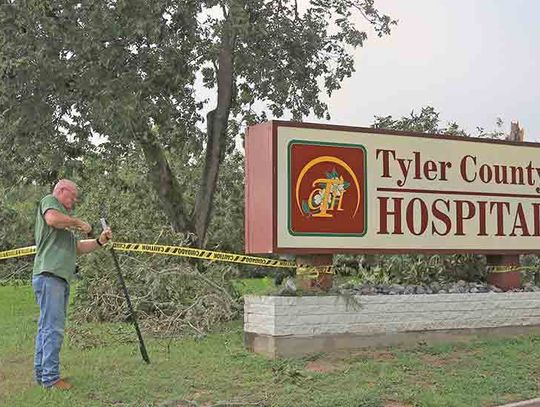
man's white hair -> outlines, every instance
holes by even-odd
[[[53,195],[55,195],[59,193],[62,188],[66,188],[71,189],[77,191],[77,187],[75,183],[73,181],[66,179],[60,179],[56,184],[53,190]]]

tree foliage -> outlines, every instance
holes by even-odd
[[[51,182],[63,174],[73,174],[80,170],[85,154],[116,159],[140,150],[143,154],[145,174],[158,198],[160,207],[175,230],[193,232],[199,245],[204,243],[221,162],[234,149],[234,140],[241,125],[266,119],[268,112],[278,117],[288,112],[298,121],[311,112],[320,117],[328,117],[328,107],[321,99],[321,92],[331,95],[354,70],[352,51],[367,39],[367,32],[350,21],[356,13],[380,36],[388,34],[395,21],[376,10],[373,0],[311,0],[306,10],[300,10],[296,1],[286,0],[151,0],[56,0],[34,1],[11,0],[0,6],[0,80],[1,176],[14,182]],[[198,187],[192,203],[179,174],[194,165],[200,166]],[[204,85],[213,100],[205,99],[200,91]],[[98,150],[92,142],[96,137],[103,142]],[[185,165],[174,168],[171,157]]]

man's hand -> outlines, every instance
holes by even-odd
[[[99,243],[100,243],[103,245],[107,243],[108,241],[112,239],[112,230],[108,227],[104,230],[103,230],[101,234],[98,239],[99,239]]]
[[[92,230],[92,226],[83,220],[77,219],[78,221],[76,227],[75,227],[77,230],[87,234],[91,232]]]
[[[82,240],[78,242],[77,247],[77,254],[79,255],[89,253],[99,248],[104,245],[110,240],[112,239],[112,231],[108,226],[101,234],[98,239],[92,239]]]

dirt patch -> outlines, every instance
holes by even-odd
[[[347,351],[338,351],[325,354],[313,360],[307,362],[304,368],[308,371],[320,373],[328,373],[344,369],[352,363],[359,360],[371,360],[379,362],[384,362],[395,361],[396,359],[395,355],[391,352],[387,350],[381,350],[365,349],[367,350]]]
[[[396,360],[395,356],[392,352],[384,350],[377,351],[373,350],[364,350],[366,351],[354,352],[355,353],[336,352],[328,354],[321,358],[308,362],[305,366],[305,370],[318,373],[330,373],[335,371],[342,370],[353,360],[358,358],[368,360],[373,360],[379,362],[387,362]]]
[[[3,359],[3,363],[10,364],[22,364],[28,361],[29,358],[26,356],[15,355],[12,355],[8,356]]]
[[[35,385],[36,385],[32,378],[33,364],[28,358],[20,358],[12,357],[8,360],[6,359],[0,360],[0,364],[3,368],[0,372],[0,396],[3,397],[11,394],[15,391],[25,390]]]
[[[439,367],[444,367],[448,365],[457,363],[461,362],[466,358],[474,355],[478,353],[476,350],[459,350],[449,354],[439,355],[425,354],[421,356],[422,361],[427,364],[432,366]]]
[[[443,367],[456,362],[456,361],[457,360],[446,357],[440,357],[432,355],[423,355],[421,358],[424,363],[431,366],[439,367]]]
[[[370,360],[383,362],[388,361],[392,361],[396,360],[394,353],[389,350],[381,349],[364,349],[360,350],[355,350],[339,351],[326,355],[335,359],[340,359],[345,360],[349,362],[354,361],[368,361]]]
[[[371,353],[371,357],[376,361],[391,361],[395,360],[395,356],[392,352],[388,351],[379,351]]]
[[[382,406],[385,407],[412,407],[412,405],[410,404],[405,403],[397,401],[389,400],[390,401],[385,401]]]
[[[158,404],[158,407],[198,407],[198,404],[192,401],[186,400],[168,400]]]
[[[431,388],[436,385],[433,381],[428,378],[424,377],[416,377],[414,378],[408,381],[408,382],[419,387],[423,388],[424,389]]]
[[[324,360],[317,360],[315,361],[311,361],[306,364],[305,370],[312,372],[319,373],[330,373],[341,369],[343,367],[334,361]]]

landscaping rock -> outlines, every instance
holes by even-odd
[[[485,283],[460,281],[447,283],[435,282],[430,284],[422,285],[382,284],[364,283],[356,285],[349,283],[344,284],[337,289],[341,293],[357,294],[362,295],[402,295],[443,294],[447,293],[451,294],[466,293],[500,293],[504,291],[499,288]],[[515,289],[511,292],[536,292],[540,291],[540,287],[538,287],[532,283],[527,283],[520,289]]]

